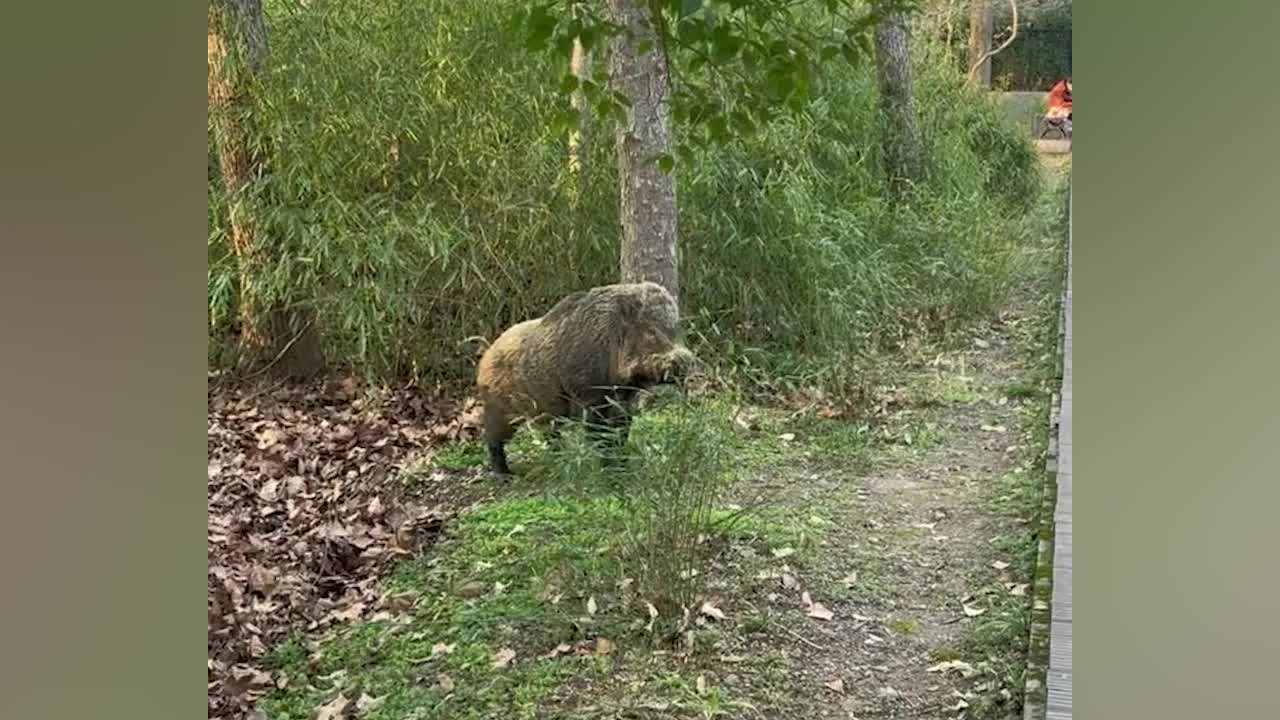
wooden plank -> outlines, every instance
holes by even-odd
[[[1069,217],[1066,286],[1063,299],[1062,382],[1057,422],[1057,455],[1055,463],[1058,489],[1053,521],[1055,525],[1052,588],[1050,599],[1049,666],[1045,676],[1045,720],[1071,720],[1073,704],[1072,641],[1073,606],[1072,601],[1073,541],[1072,523],[1073,493],[1072,456],[1073,452],[1072,339],[1072,252],[1069,193]]]
[[[1067,269],[1058,332],[1061,386],[1051,399],[1051,449],[1045,469],[1055,475],[1057,492],[1045,509],[1052,512],[1052,518],[1044,517],[1041,522],[1054,522],[1052,540],[1041,543],[1039,570],[1051,565],[1047,593],[1033,602],[1032,643],[1042,653],[1030,660],[1024,696],[1023,720],[1072,720],[1073,690],[1072,657],[1073,604],[1072,599],[1073,545],[1072,512],[1073,508],[1072,439],[1073,426],[1072,363],[1072,280],[1071,193],[1068,189]],[[1045,553],[1052,547],[1051,560]],[[1036,587],[1043,587],[1044,579]]]
[[[1066,249],[1066,287],[1062,297],[1062,385],[1060,391],[1061,403],[1057,409],[1057,440],[1054,466],[1057,473],[1057,496],[1053,514],[1053,582],[1050,597],[1050,631],[1048,635],[1048,668],[1044,674],[1044,720],[1070,720],[1073,679],[1071,672],[1071,624],[1074,614],[1071,598],[1071,573],[1074,563],[1074,535],[1071,531],[1071,514],[1073,510],[1074,484],[1071,462],[1074,423],[1071,390],[1071,297],[1071,251],[1070,208],[1068,218],[1068,245]]]

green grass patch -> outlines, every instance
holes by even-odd
[[[267,661],[291,680],[262,702],[272,719],[308,718],[317,706],[339,695],[379,697],[380,703],[362,717],[372,720],[492,717],[494,712],[532,718],[568,678],[607,671],[614,659],[664,646],[686,607],[696,608],[708,558],[729,543],[752,545],[762,557],[781,547],[805,548],[830,520],[812,513],[808,522],[776,513],[718,506],[720,492],[735,475],[730,417],[721,405],[675,402],[641,418],[633,429],[624,465],[605,470],[596,451],[572,430],[560,441],[529,453],[530,484],[545,482],[542,493],[490,502],[458,517],[428,556],[402,562],[384,582],[389,592],[418,594],[418,605],[402,621],[363,622],[334,631],[311,653],[296,639],[273,650]],[[701,710],[715,716],[728,706],[728,698],[711,688],[695,695]],[[695,632],[695,650],[713,647],[719,631],[712,627]],[[468,460],[475,451],[457,444],[444,456]],[[588,651],[541,657],[563,644]],[[616,646],[609,654],[591,652],[601,637]],[[514,651],[514,659],[501,668],[494,663],[502,650]],[[649,603],[659,610],[657,619],[650,617]]]
[[[911,619],[899,619],[891,622],[890,627],[893,631],[901,635],[914,635],[919,633],[921,629],[921,625],[918,621]]]
[[[367,622],[344,628],[322,642],[316,661],[310,664],[295,645],[275,651],[280,668],[294,678],[289,687],[270,696],[263,705],[272,718],[307,718],[314,707],[341,692],[353,698],[365,693],[384,700],[369,716],[370,720],[411,716],[423,718],[479,717],[503,707],[520,717],[531,717],[548,692],[591,659],[570,656],[539,661],[538,657],[560,644],[598,637],[626,638],[635,608],[625,608],[619,584],[626,570],[616,543],[622,504],[605,500],[566,500],[527,498],[494,503],[460,518],[431,558],[403,563],[387,583],[389,591],[421,593],[421,601],[407,623]],[[505,647],[517,652],[509,667],[494,668],[495,655]],[[593,616],[586,611],[587,598],[595,598],[598,612]],[[432,653],[438,642],[452,646],[451,653]]]
[[[975,384],[975,379],[959,370],[953,372],[938,370],[913,384],[911,390],[911,399],[914,404],[924,407],[944,405],[967,405],[978,401],[983,398]]]
[[[965,655],[959,650],[949,646],[940,646],[930,650],[929,657],[931,662],[935,663],[952,661],[961,659]]]
[[[434,458],[434,465],[440,469],[452,472],[458,472],[483,466],[487,459],[487,451],[481,442],[456,442],[446,445],[437,452]]]
[[[1041,388],[1034,384],[1026,383],[1015,383],[1007,385],[1003,389],[1003,393],[1011,399],[1032,399],[1042,396],[1043,392]]]

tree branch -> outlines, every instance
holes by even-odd
[[[1009,0],[1012,13],[1012,23],[1010,36],[998,47],[992,50],[987,51],[970,69],[967,76],[970,81],[975,80],[975,74],[980,67],[994,56],[1008,47],[1017,38],[1018,22],[1018,11],[1016,0]]]

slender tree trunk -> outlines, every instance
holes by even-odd
[[[875,27],[876,65],[879,84],[882,149],[886,173],[891,184],[896,189],[902,189],[920,181],[923,173],[923,151],[917,124],[913,92],[913,79],[910,48],[910,37],[906,15],[894,12],[884,17]]]
[[[569,171],[577,176],[578,191],[580,196],[588,182],[591,147],[591,115],[589,103],[584,93],[580,90],[573,95],[573,104],[579,115],[576,128],[570,131],[569,140]],[[588,80],[591,74],[591,58],[579,40],[575,40],[571,58],[571,72],[580,82]]]
[[[229,208],[229,224],[231,244],[241,269],[239,312],[241,342],[250,350],[261,351],[268,345],[268,339],[250,268],[260,262],[260,250],[252,214],[247,206],[246,189],[259,170],[258,163],[249,150],[249,133],[243,85],[266,57],[266,38],[261,21],[260,6],[255,0],[247,0],[235,4],[221,0],[211,0],[208,9],[208,109],[215,136],[221,173]],[[257,9],[258,21],[254,22],[251,12]]]
[[[324,356],[308,312],[286,312],[267,307],[256,286],[258,271],[269,259],[265,239],[255,223],[247,192],[252,180],[263,172],[262,161],[251,151],[253,134],[249,87],[266,62],[268,46],[261,0],[210,0],[208,11],[208,110],[218,153],[219,165],[228,202],[231,246],[238,262],[240,295],[238,313],[241,345],[254,356],[274,352],[289,373],[311,375],[321,368]]]
[[[610,62],[611,82],[630,102],[625,121],[619,124],[616,137],[619,168],[621,221],[623,233],[621,253],[621,275],[624,282],[652,281],[664,286],[679,300],[676,183],[674,173],[664,173],[657,161],[660,156],[674,157],[674,138],[671,113],[671,84],[663,52],[653,25],[648,3],[643,0],[609,0],[608,5],[614,21],[626,29],[614,39]],[[640,52],[642,43],[648,45],[645,52]]]
[[[978,63],[991,49],[993,30],[993,12],[991,0],[972,0],[969,23],[970,27],[968,60],[966,70]],[[987,57],[972,76],[972,81],[978,88],[989,89],[991,85],[991,59]]]

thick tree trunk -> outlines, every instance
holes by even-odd
[[[991,49],[993,33],[993,12],[991,0],[972,0],[969,23],[970,28],[968,60],[966,70],[972,68],[982,60],[981,64],[970,77],[975,86],[982,89],[989,89],[991,85],[991,61],[989,56],[984,58]]]
[[[614,39],[610,63],[611,82],[630,102],[625,121],[619,124],[617,135],[622,230],[621,275],[624,282],[652,281],[664,286],[679,300],[676,186],[674,173],[664,173],[656,160],[663,155],[674,157],[674,137],[671,113],[671,89],[667,66],[647,3],[642,0],[609,0],[608,4],[614,21],[626,29]],[[647,44],[646,52],[640,53],[640,44]]]
[[[922,147],[917,125],[914,101],[909,29],[905,15],[899,13],[885,16],[875,27],[876,65],[879,84],[882,149],[886,173],[893,187],[900,189],[920,181],[923,170]]]
[[[297,375],[310,376],[323,368],[323,353],[309,313],[267,307],[256,286],[257,271],[268,261],[268,249],[255,223],[247,192],[252,180],[262,172],[262,161],[251,152],[252,129],[248,87],[267,61],[268,45],[261,0],[211,0],[208,9],[208,109],[216,143],[220,169],[228,202],[231,246],[238,262],[240,292],[238,313],[241,345],[252,355],[277,354],[273,361],[283,360],[282,371]]]
[[[573,95],[573,104],[578,113],[577,126],[569,132],[569,164],[570,172],[576,175],[579,194],[587,187],[589,171],[589,162],[591,150],[591,117],[590,106],[584,93],[580,90]],[[580,82],[589,79],[591,74],[591,58],[579,41],[575,39],[571,59],[571,72]]]

